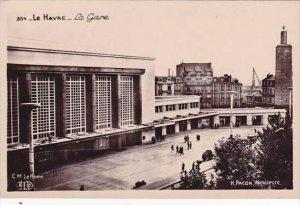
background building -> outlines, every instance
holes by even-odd
[[[252,85],[250,86],[242,86],[242,106],[245,107],[250,107],[261,106],[262,104],[262,88],[261,83],[257,74],[254,68],[253,67],[252,78]],[[255,83],[257,79],[258,85],[259,83],[258,87]]]
[[[179,95],[183,95],[184,93],[184,88],[182,79],[180,77],[168,76],[156,76],[155,79],[155,95],[158,96],[166,96]]]
[[[262,90],[263,98],[262,100],[263,104],[275,104],[275,78],[272,74],[268,74],[267,77],[262,80]]]
[[[182,79],[184,83],[184,90],[185,94],[190,95],[197,95],[201,97],[201,105],[200,103],[201,108],[210,108],[212,107],[212,103],[213,81],[213,72],[212,68],[211,63],[182,63],[176,66],[176,68],[177,76],[182,78]]]
[[[242,106],[245,107],[251,107],[260,106],[262,103],[262,90],[261,86],[242,86]]]
[[[275,81],[275,104],[278,105],[287,106],[289,103],[290,90],[289,90],[292,86],[292,46],[289,44],[287,44],[287,32],[283,26],[283,31],[281,31],[281,43],[276,48],[276,60]]]
[[[213,105],[211,105],[215,108],[230,107],[230,96],[231,94],[227,91],[232,91],[236,92],[233,96],[233,106],[236,107],[240,107],[242,98],[241,97],[242,89],[242,85],[236,78],[232,78],[231,75],[225,74],[224,76],[220,77],[214,77],[213,80]]]

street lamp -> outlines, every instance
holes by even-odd
[[[231,134],[232,136],[233,121],[232,122],[233,112],[233,95],[237,93],[236,91],[220,91],[217,93],[229,93],[230,95],[230,120]]]
[[[292,107],[291,109],[292,105],[292,89],[294,88],[291,87],[286,88],[289,90],[289,113],[291,120],[292,118]]]
[[[28,132],[28,136],[29,150],[29,171],[31,176],[35,175],[34,174],[34,153],[33,140],[31,132]],[[40,107],[42,105],[39,103],[21,103],[21,105],[25,110],[26,108],[26,114],[31,114],[31,112],[32,110]],[[30,117],[30,123],[31,121],[31,115]]]

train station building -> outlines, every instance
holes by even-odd
[[[86,156],[86,154],[108,149],[120,150],[127,146],[142,144],[142,131],[150,127],[144,123],[152,122],[154,118],[154,58],[95,53],[16,47],[9,46],[8,51],[7,78],[7,129],[8,169],[20,168],[20,163],[24,168],[28,158],[28,140],[31,136],[34,140],[36,164],[41,160],[41,166],[36,165],[36,169],[46,169],[47,165],[42,165],[42,161],[55,158],[56,164]],[[27,113],[21,103],[40,103],[40,107]]]
[[[229,109],[218,110],[212,109],[200,110],[200,96],[155,96],[155,79],[154,58],[97,53],[8,46],[7,51],[7,151],[8,178],[11,173],[27,173],[29,160],[28,151],[30,137],[34,142],[35,173],[41,173],[61,164],[110,150],[121,150],[129,146],[151,142],[152,137],[160,137],[194,129],[214,127],[220,124],[228,127],[228,119],[234,122],[238,119],[246,125],[252,125],[248,119],[253,113],[262,117],[261,124],[267,124],[268,116],[278,112],[284,113],[285,109],[277,110],[273,109],[256,111],[240,110],[235,113],[230,113]],[[41,103],[39,107],[28,112],[23,108],[22,103]]]

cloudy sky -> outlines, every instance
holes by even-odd
[[[245,85],[251,84],[252,68],[255,68],[261,80],[269,73],[275,73],[275,47],[280,43],[280,32],[284,24],[288,32],[288,41],[293,47],[293,68],[299,63],[299,38],[299,5],[298,1],[281,2],[158,2],[95,2],[91,3],[83,2],[68,4],[63,4],[56,2],[47,5],[40,3],[31,4],[27,3],[21,6],[9,5],[5,10],[6,14],[8,45],[86,51],[130,55],[147,56],[156,58],[156,75],[166,75],[169,68],[175,72],[176,65],[182,62],[212,62],[215,77],[228,73],[239,79]],[[63,21],[29,21],[33,15],[42,17],[44,13],[53,16],[64,16],[68,19],[73,19],[80,12],[86,20],[78,21],[67,20]],[[98,15],[108,15],[109,20],[102,20],[87,22],[86,17],[91,13]],[[26,17],[27,21],[16,21],[17,17]]]

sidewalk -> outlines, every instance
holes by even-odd
[[[39,179],[35,181],[35,190],[79,190],[80,186],[84,184],[85,190],[131,190],[134,186],[136,182],[144,180],[147,184],[141,189],[157,189],[163,186],[171,183],[179,179],[182,163],[185,162],[186,169],[190,169],[193,162],[200,159],[203,152],[209,149],[213,149],[214,144],[219,139],[230,135],[231,129],[225,128],[213,129],[195,130],[183,132],[169,136],[166,140],[155,144],[142,145],[130,147],[123,151],[117,152],[112,152],[76,163],[63,166],[58,169],[58,175],[54,176],[52,170],[43,174],[44,179]],[[172,144],[176,147],[176,145],[184,147],[184,155],[180,156],[172,153],[170,148]],[[245,135],[254,127],[241,127],[232,129],[233,134],[239,133]],[[194,146],[189,151],[182,137],[187,134],[188,134]],[[196,134],[201,134],[201,141],[196,141]]]

